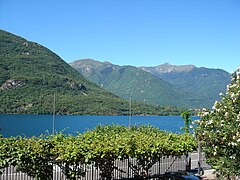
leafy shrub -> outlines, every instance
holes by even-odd
[[[235,177],[240,175],[240,111],[240,68],[232,74],[232,78],[231,83],[227,86],[227,90],[225,94],[221,94],[222,98],[219,102],[216,101],[211,111],[205,109],[201,113],[201,120],[198,122],[197,135],[201,142],[204,148],[209,164],[218,170],[222,176],[231,177]]]
[[[123,160],[129,158],[137,158],[137,166],[132,166],[132,168],[136,173],[137,176],[145,174],[148,175],[149,170],[162,156],[179,156],[195,150],[196,146],[195,140],[190,134],[175,134],[166,132],[150,126],[135,126],[130,128],[118,125],[107,125],[105,126],[99,126],[94,129],[75,136],[59,133],[52,135],[43,135],[39,137],[24,138],[20,137],[12,138],[1,138],[0,145],[0,169],[11,165],[15,166],[19,170],[37,179],[52,179],[52,167],[55,163],[60,167],[63,173],[70,179],[74,180],[85,175],[82,165],[87,164],[93,164],[102,171],[100,175],[102,179],[112,179],[114,169],[122,171],[113,165],[116,160]],[[140,168],[144,170],[144,173],[140,172]]]

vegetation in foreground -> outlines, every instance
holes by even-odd
[[[128,158],[137,158],[137,166],[133,166],[131,167],[133,171],[138,172],[135,176],[141,176],[141,169],[147,175],[151,167],[158,161],[160,157],[167,156],[180,156],[189,152],[196,150],[196,142],[193,136],[187,133],[185,134],[175,134],[168,132],[162,131],[157,128],[149,126],[132,127],[130,128],[123,126],[116,125],[108,126],[98,126],[93,130],[74,136],[61,133],[57,133],[53,135],[43,135],[39,137],[35,137],[27,138],[23,137],[9,138],[0,138],[0,169],[12,165],[16,167],[20,171],[27,173],[28,175],[37,179],[51,179],[52,175],[52,165],[56,164],[60,166],[63,173],[71,180],[84,176],[84,172],[79,165],[94,163],[96,167],[101,170],[101,179],[111,179],[113,170],[117,168],[113,165],[115,160],[122,160]]]
[[[227,90],[225,94],[222,94],[222,99],[218,102],[216,101],[211,111],[205,110],[201,113],[201,119],[198,123],[198,127],[196,130],[197,136],[201,143],[206,154],[207,159],[209,164],[214,168],[218,170],[219,176],[224,177],[228,179],[235,179],[240,176],[240,68],[232,74],[232,78],[231,83],[227,86]]]

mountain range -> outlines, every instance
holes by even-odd
[[[230,74],[222,69],[213,69],[202,67],[199,68],[193,65],[185,65],[181,66],[173,65],[167,63],[153,67],[145,67],[123,66],[115,65],[109,62],[102,62],[91,59],[80,59],[69,64],[89,80],[109,91],[125,99],[132,97],[132,99],[139,101],[157,105],[167,105],[191,108],[201,108],[205,107],[208,108],[212,107],[215,101],[220,99],[219,93],[226,91],[226,87],[230,80]]]
[[[127,115],[129,111],[129,99],[133,99],[132,106],[133,114],[157,114],[162,115],[173,114],[179,114],[183,109],[176,107],[193,108],[211,107],[216,100],[219,100],[219,93],[225,92],[227,84],[230,82],[230,74],[224,70],[201,67],[199,68],[192,65],[177,66],[166,63],[155,67],[145,67],[123,66],[115,65],[109,62],[102,62],[91,59],[82,59],[68,64],[56,54],[47,48],[35,42],[32,42],[0,29],[0,113],[30,113],[49,114],[53,112],[54,93],[55,94],[56,114],[83,114],[116,115],[122,114]]]
[[[54,113],[59,114],[112,115],[127,115],[129,112],[129,102],[120,98],[112,93],[107,91],[88,80],[56,54],[47,48],[35,42],[29,41],[21,37],[0,29],[0,113],[18,113],[41,114],[50,114]],[[174,107],[152,106],[140,102],[132,101],[132,114],[139,114],[156,115],[179,114],[182,110]]]
[[[177,87],[185,90],[191,93],[192,92],[198,96],[206,99],[209,103],[206,107],[213,105],[214,101],[220,99],[219,93],[223,93],[226,91],[226,87],[230,82],[231,74],[221,69],[215,69],[203,67],[197,67],[193,65],[185,65],[181,66],[171,65],[166,63],[155,67],[139,67],[142,69],[152,74]]]

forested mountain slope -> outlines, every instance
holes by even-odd
[[[220,99],[219,94],[226,92],[226,87],[230,82],[231,74],[221,69],[215,69],[203,67],[197,67],[193,65],[187,65],[177,66],[166,63],[161,65],[153,67],[139,67],[142,69],[153,74],[153,75],[162,79],[174,86],[191,92],[195,92],[197,95],[202,96],[208,97],[209,101],[207,99],[206,104],[213,105],[214,101]]]
[[[211,107],[216,99],[219,93],[211,93],[213,94],[201,93],[198,88],[198,91],[191,87],[190,80],[188,85],[190,88],[185,84],[183,86],[179,86],[175,84],[170,81],[171,77],[167,78],[161,78],[156,74],[145,67],[146,68],[141,67],[139,68],[132,66],[121,66],[112,64],[108,62],[101,62],[91,59],[83,59],[70,63],[71,66],[77,70],[89,80],[95,83],[109,91],[125,99],[129,99],[130,95],[134,100],[145,102],[152,104],[163,105],[172,105],[182,107],[192,108]],[[183,68],[179,67],[178,71],[188,70],[189,71],[195,67],[193,66],[187,66]],[[198,86],[204,86],[200,89],[205,89],[204,82]],[[166,73],[170,69],[164,68]],[[225,81],[221,83],[226,87]],[[181,81],[188,81],[188,79],[184,79]],[[198,84],[198,81],[193,83]],[[206,92],[208,91],[206,88]]]
[[[56,98],[55,101],[56,114],[98,114],[102,115],[111,114],[128,114],[129,108],[129,102],[121,99],[117,96],[92,83],[87,80],[57,55],[48,49],[34,42],[29,41],[25,39],[2,30],[0,30],[0,113],[34,113],[49,114],[53,112],[54,93]],[[155,114],[159,113],[161,109],[165,111],[164,107],[155,107],[134,102],[132,106],[134,113],[151,113]]]

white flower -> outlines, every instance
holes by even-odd
[[[230,159],[235,159],[235,156],[230,156]]]
[[[229,87],[231,86],[227,85],[227,91],[229,91]]]
[[[206,108],[202,108],[202,111],[206,111]]]
[[[228,145],[229,146],[237,146],[237,143],[233,142],[229,142]]]
[[[229,113],[227,111],[225,114],[225,117],[228,117]]]
[[[237,117],[237,119],[239,119],[240,121],[240,111]]]
[[[205,116],[209,114],[209,112],[203,112],[203,116]]]
[[[205,125],[206,128],[208,124],[209,125],[213,124],[213,120],[212,119],[208,121],[207,121]]]
[[[193,124],[199,124],[200,122],[200,120],[196,120],[191,123]]]

